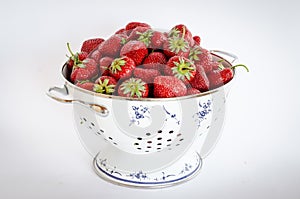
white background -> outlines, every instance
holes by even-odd
[[[104,1],[2,1],[0,3],[0,68],[0,88],[1,92],[0,105],[0,198],[6,199],[17,198],[121,198],[225,198],[252,198],[293,199],[300,198],[300,147],[299,122],[300,108],[299,78],[300,70],[299,63],[300,7],[298,1],[233,1],[175,1],[116,1],[112,0]],[[228,113],[222,136],[213,152],[205,160],[200,174],[189,182],[170,188],[154,190],[139,190],[121,187],[105,182],[94,173],[91,164],[92,159],[82,146],[75,131],[72,118],[72,105],[60,104],[46,97],[45,93],[49,86],[59,86],[63,84],[59,69],[66,60],[66,43],[70,41],[74,50],[79,49],[83,39],[98,37],[107,37],[130,21],[140,21],[149,23],[153,26],[168,29],[179,23],[185,23],[192,33],[201,35],[202,47],[224,50],[237,54],[240,62],[248,65],[251,71],[247,74],[242,68],[238,69],[238,76],[228,99]]]

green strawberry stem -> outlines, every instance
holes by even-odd
[[[244,67],[248,73],[249,71],[249,70],[247,66],[243,64],[239,64],[232,66],[229,68],[233,69],[237,67]]]
[[[70,52],[71,56],[74,56],[74,54],[71,49],[70,47],[70,43],[67,43],[67,47],[69,52]]]
[[[185,34],[186,32],[185,27],[183,27],[182,39],[184,39]]]

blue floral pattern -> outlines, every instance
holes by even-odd
[[[149,108],[146,106],[141,105],[139,106],[132,106],[131,108],[134,113],[133,117],[132,115],[130,119],[129,126],[131,126],[133,124],[139,125],[140,124],[140,120],[147,118],[149,119],[151,117],[147,114],[150,114]]]
[[[207,119],[207,117],[211,112],[212,111],[211,107],[212,103],[211,100],[207,100],[207,102],[203,102],[202,104],[199,100],[198,107],[199,105],[199,111],[192,116],[195,120],[195,121],[197,124],[197,128],[199,128],[200,127],[202,122]]]
[[[183,179],[188,176],[195,172],[200,166],[201,168],[201,159],[197,158],[195,162],[191,164],[192,163],[183,163],[183,167],[182,168],[178,170],[171,173],[170,173],[166,171],[162,171],[159,173],[154,174],[154,175],[150,173],[149,174],[140,170],[137,172],[133,172],[128,174],[124,173],[117,172],[116,170],[118,170],[116,166],[114,166],[111,170],[111,166],[107,165],[107,159],[105,158],[103,159],[98,159],[98,168],[106,173],[112,177],[122,181],[135,183],[150,184],[158,184],[162,183],[174,182],[178,180]]]
[[[167,115],[168,117],[164,120],[166,121],[170,119],[174,119],[175,120],[177,125],[180,125],[180,121],[177,117],[175,113],[171,113],[171,112],[167,110],[165,106],[163,106],[163,108]]]

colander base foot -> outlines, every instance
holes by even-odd
[[[170,186],[182,183],[187,181],[191,179],[198,174],[202,166],[202,159],[197,152],[192,152],[185,155],[173,164],[168,166],[164,168],[158,169],[152,172],[150,171],[144,172],[142,168],[138,170],[126,170],[122,169],[122,165],[110,165],[109,158],[101,157],[101,153],[98,153],[93,162],[94,169],[98,176],[99,176],[105,180],[118,185],[125,186],[147,188],[158,188]]]

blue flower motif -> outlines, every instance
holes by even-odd
[[[175,120],[177,125],[180,125],[180,121],[177,117],[175,113],[172,114],[172,113],[167,110],[165,106],[163,106],[164,111],[166,112],[169,117],[168,117],[164,120],[166,121],[170,119],[174,119]]]
[[[150,113],[149,108],[145,106],[141,105],[139,106],[132,106],[132,110],[134,111],[134,116],[131,117],[129,122],[129,126],[130,126],[135,123],[135,124],[139,125],[140,123],[140,119],[148,118],[150,117],[145,115],[148,113]]]
[[[208,101],[201,104],[201,103],[200,101],[198,105],[200,109],[197,113],[196,112],[193,116],[193,118],[197,118],[195,120],[196,123],[197,121],[197,127],[199,128],[201,125],[202,121],[206,120],[207,119],[207,115],[212,111],[211,108],[211,100],[208,100]]]

